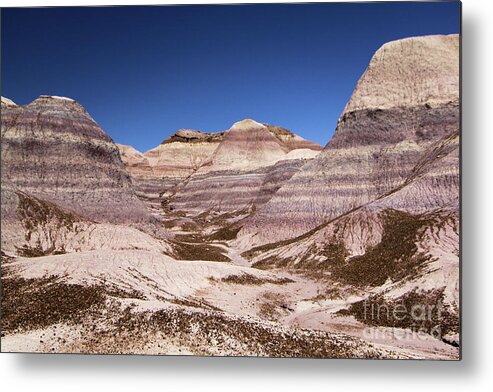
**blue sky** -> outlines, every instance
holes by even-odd
[[[376,50],[385,42],[409,36],[458,33],[460,4],[456,2],[410,3],[352,3],[207,6],[171,6],[1,9],[2,94],[20,104],[27,104],[41,94],[61,95],[77,99],[116,142],[132,145],[143,152],[152,148],[181,127],[212,132],[226,130],[236,121],[247,118],[287,128],[306,138],[325,145],[333,134],[337,121],[357,82]]]

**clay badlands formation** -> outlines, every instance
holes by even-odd
[[[458,35],[418,37],[387,43],[375,53],[340,118],[334,136],[325,148],[303,139],[287,129],[246,119],[217,134],[181,129],[152,150],[142,153],[132,147],[116,144],[77,102],[63,97],[42,96],[24,107],[2,97],[2,351],[13,351],[332,357],[458,359],[459,337],[459,39]]]
[[[267,194],[274,193],[306,160],[314,157],[323,148],[317,144],[307,141],[287,130],[280,127],[272,127],[247,119],[234,124],[228,131],[210,134],[192,130],[179,130],[157,147],[142,154],[131,147],[119,145],[122,157],[133,179],[136,190],[142,199],[152,203],[158,202],[168,210],[178,210],[199,213],[206,211],[233,211],[260,203]]]

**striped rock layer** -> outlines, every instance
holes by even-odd
[[[232,211],[266,202],[284,182],[288,180],[307,160],[313,158],[323,148],[319,145],[306,140],[283,128],[258,123],[252,120],[244,120],[233,125],[228,131],[217,133],[207,133],[191,130],[180,130],[154,149],[141,153],[131,147],[119,145],[121,156],[129,172],[138,195],[156,210],[164,206],[167,211],[184,211],[191,214],[199,214],[206,211]]]
[[[194,214],[210,210],[219,211],[233,211],[242,209],[249,206],[258,206],[268,200],[284,182],[288,180],[308,160],[317,155],[321,148],[319,145],[307,141],[281,128],[264,125],[251,120],[244,120],[234,124],[224,135],[223,139],[212,155],[208,164],[201,167],[189,178],[170,200],[170,207],[174,210],[184,211]]]
[[[369,302],[378,301],[383,304],[408,303],[412,298],[412,304],[418,306],[431,301],[441,307],[443,316],[433,321],[441,329],[443,338],[459,345],[460,276],[459,271],[460,217],[458,195],[459,145],[459,135],[456,133],[431,145],[404,184],[385,195],[323,224],[306,233],[294,238],[249,249],[242,254],[257,268],[293,268],[306,270],[313,276],[317,274],[323,276],[328,271],[334,287],[340,284],[367,292]]]
[[[299,236],[317,227],[387,195],[405,186],[412,178],[425,170],[429,156],[440,143],[452,143],[459,130],[459,37],[455,35],[410,38],[388,43],[377,51],[359,82],[339,121],[334,136],[322,152],[292,177],[257,213],[240,231],[241,243],[243,248],[281,241]],[[455,158],[442,161],[440,169],[427,172],[427,185],[421,188],[421,193],[413,198],[394,198],[388,206],[394,208],[403,208],[421,212],[439,208],[451,201],[458,206],[458,165],[456,148]]]
[[[433,326],[439,328],[443,340],[459,345],[459,293],[460,287],[459,264],[459,230],[460,222],[459,199],[459,64],[458,35],[413,38],[386,44],[377,52],[359,83],[339,122],[334,136],[322,153],[296,173],[242,228],[234,245],[246,250],[241,254],[257,268],[298,268],[331,280],[332,288],[345,287],[365,292],[366,302],[392,306],[398,303],[417,307],[429,302],[440,307],[441,316],[433,320]],[[358,318],[363,301],[347,307],[346,311]],[[375,323],[388,326],[384,321],[376,319]]]
[[[22,106],[15,105],[12,101],[2,98],[1,135],[2,191],[14,193],[19,191],[54,204],[86,219],[100,222],[121,223],[133,223],[146,220],[148,215],[144,205],[138,198],[132,188],[132,184],[119,155],[119,150],[111,139],[90,116],[80,104],[69,98],[49,96],[41,96],[28,105]],[[3,210],[8,210],[9,206],[3,204]]]
[[[179,130],[156,147],[144,153],[138,151],[130,146],[118,145],[122,159],[131,177],[136,192],[142,200],[146,201],[154,210],[161,210],[160,205],[164,198],[174,194],[176,187],[185,181],[201,167],[208,164],[212,155],[222,140],[223,133],[211,134],[193,130]]]
[[[306,266],[322,266],[334,257],[328,251],[328,246],[336,244],[343,249],[344,259],[362,255],[379,244],[382,240],[385,231],[399,230],[398,225],[385,228],[385,216],[393,212],[398,212],[411,219],[423,220],[422,228],[433,232],[434,240],[438,245],[442,233],[445,238],[441,246],[457,257],[458,249],[459,202],[458,195],[459,154],[459,136],[457,132],[430,145],[415,168],[402,185],[368,203],[363,204],[346,213],[324,223],[297,237],[274,243],[259,246],[245,252],[255,262],[272,262],[277,265]],[[391,245],[397,250],[401,244],[397,242]],[[423,242],[423,238],[415,237],[416,241]],[[453,240],[446,240],[449,235]],[[430,252],[438,250],[429,248]]]

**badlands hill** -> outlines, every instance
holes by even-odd
[[[459,37],[452,35],[411,38],[386,44],[376,53],[359,82],[339,121],[335,135],[323,151],[290,179],[239,231],[236,245],[246,250],[243,254],[258,268],[298,268],[327,275],[337,284],[366,290],[373,293],[365,299],[389,306],[415,299],[416,303],[440,303],[448,321],[440,325],[450,341],[458,342],[459,274]],[[363,301],[349,306],[349,313],[361,320]]]
[[[1,130],[2,150],[2,190],[22,191],[57,204],[91,220],[119,223],[136,221],[144,217],[147,213],[142,202],[138,199],[134,191],[128,174],[121,160],[118,148],[112,140],[90,116],[80,104],[69,98],[50,96],[40,96],[28,105],[18,106],[11,101],[2,97],[2,126]]]
[[[198,214],[210,211],[221,212],[229,212],[257,206],[268,200],[285,180],[289,179],[306,161],[313,158],[323,148],[319,145],[306,140],[284,128],[262,124],[248,119],[235,123],[228,131],[216,133],[205,133],[193,130],[180,130],[167,139],[159,146],[142,154],[131,147],[119,145],[123,161],[132,177],[137,193],[157,210],[164,206],[168,212],[179,211],[189,214]]]
[[[115,226],[123,224],[136,227],[151,233],[165,235],[163,229],[157,225],[141,200],[137,197],[116,145],[91,117],[80,104],[69,98],[53,96],[41,96],[27,105],[21,106],[2,96],[1,106],[1,134],[2,250],[23,255],[40,255],[61,253],[77,249],[92,249],[106,246],[119,248],[128,247],[131,242],[147,241],[146,234],[126,226]]]
[[[339,121],[333,138],[321,153],[291,178],[242,230],[240,235],[249,237],[248,245],[259,245],[295,237],[311,230],[324,223],[386,195],[407,183],[441,141],[459,133],[459,36],[452,35],[411,38],[388,43],[377,51],[359,82]],[[425,211],[452,203],[457,205],[458,185],[458,167],[455,161],[451,163],[431,180],[442,186],[439,192],[431,186],[427,191],[434,194],[407,201],[407,207],[413,210]]]
[[[308,160],[317,155],[321,148],[314,143],[307,145],[300,144],[302,148],[285,141],[278,135],[270,131],[269,127],[249,119],[235,123],[224,135],[224,138],[212,155],[209,164],[200,168],[170,201],[170,206],[175,210],[199,213],[206,211],[231,212],[246,208],[258,207],[264,200],[269,197],[288,179]],[[302,139],[293,134],[292,139]]]
[[[158,146],[144,153],[139,152],[130,146],[118,145],[123,160],[132,179],[137,194],[155,210],[161,210],[160,204],[162,203],[164,194],[173,192],[178,185],[185,181],[202,166],[208,164],[211,156],[220,143],[223,137],[223,133],[210,134],[192,130],[182,130],[178,131],[164,141]]]

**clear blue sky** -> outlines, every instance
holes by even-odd
[[[459,33],[459,2],[413,3],[387,3],[310,4],[298,5],[193,6],[2,9],[1,22],[2,64],[2,94],[20,104],[26,104],[42,94],[67,96],[78,100],[116,142],[132,145],[142,151],[152,148],[181,127],[213,132],[228,129],[233,122],[246,118],[286,127],[306,138],[325,145],[333,133],[339,116],[374,52],[385,42],[410,36]]]

